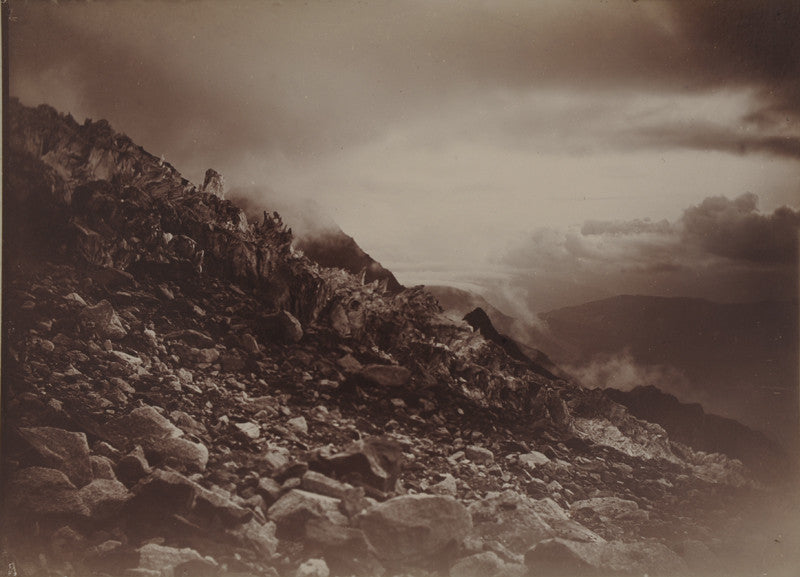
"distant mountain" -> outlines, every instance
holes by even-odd
[[[786,464],[787,455],[777,444],[770,440],[763,434],[749,428],[734,420],[706,413],[700,405],[695,403],[689,404],[680,402],[675,396],[666,393],[653,386],[641,386],[629,391],[606,389],[605,393],[614,401],[627,407],[634,416],[661,425],[673,439],[700,450],[715,453],[722,453],[741,460],[755,471],[767,476],[774,475]]]
[[[674,368],[687,378],[690,400],[701,400],[707,410],[735,418],[751,426],[768,432],[786,442],[796,442],[798,395],[798,302],[717,303],[699,299],[624,295],[540,314],[552,336],[563,346],[550,354],[559,365],[586,366],[625,352],[638,365]]]
[[[384,282],[389,292],[398,292],[403,288],[392,272],[385,268],[363,251],[353,238],[338,229],[332,230],[327,230],[314,235],[302,236],[296,239],[295,246],[302,251],[309,258],[322,266],[343,269],[356,275],[364,274],[364,281],[368,283],[375,281]]]

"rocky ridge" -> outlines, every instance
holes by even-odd
[[[324,268],[291,250],[291,236],[276,213],[250,224],[239,209],[220,197],[221,177],[200,189],[101,121],[81,124],[46,107],[25,108],[12,100],[8,111],[9,133],[5,195],[11,244],[4,243],[3,436],[3,557],[17,575],[287,575],[325,577],[329,575],[632,575],[731,574],[736,567],[726,565],[724,531],[737,499],[766,491],[739,461],[694,450],[670,439],[662,427],[639,419],[601,393],[537,373],[467,325],[447,319],[432,296],[419,287],[394,292],[340,270]]]

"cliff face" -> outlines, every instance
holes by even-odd
[[[725,562],[706,544],[738,494],[757,490],[741,462],[696,451],[672,441],[661,427],[636,418],[601,393],[537,372],[464,324],[445,319],[435,299],[421,288],[392,291],[339,269],[323,267],[292,251],[291,236],[276,213],[254,223],[218,194],[222,180],[213,174],[202,191],[103,122],[78,124],[48,108],[29,109],[11,101],[6,165],[3,312],[3,557],[22,575],[315,575],[448,574],[536,575],[578,569],[596,574],[686,574],[699,562],[725,570]]]

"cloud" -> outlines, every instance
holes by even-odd
[[[640,219],[609,221],[586,221],[579,231],[540,229],[530,234],[527,241],[504,255],[503,261],[517,272],[507,281],[518,293],[521,286],[527,293],[527,301],[531,310],[543,311],[616,294],[641,294],[706,298],[717,301],[744,301],[796,299],[798,278],[798,245],[800,237],[800,211],[784,206],[766,214],[758,211],[758,197],[753,194],[745,194],[732,199],[722,196],[709,197],[698,204],[687,207],[675,222]]]
[[[767,215],[760,214],[757,209],[758,197],[750,192],[732,200],[725,197],[711,197],[685,211],[681,220],[684,241],[697,245],[709,253],[735,260],[756,263],[766,263],[797,264],[800,227],[800,212],[784,206]]]
[[[595,356],[587,362],[575,364],[565,364],[560,367],[579,383],[590,388],[613,388],[621,390],[630,390],[638,386],[645,386],[652,385],[662,390],[673,394],[684,400],[689,399],[695,402],[706,401],[697,397],[687,376],[675,367],[664,365],[649,365],[636,362],[629,350],[624,350],[619,352]]]

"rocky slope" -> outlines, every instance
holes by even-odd
[[[14,575],[293,575],[305,577],[335,575],[683,575],[794,568],[780,557],[731,558],[728,553],[743,547],[732,512],[772,495],[775,489],[758,484],[740,461],[697,451],[670,439],[663,427],[640,420],[601,393],[537,373],[467,325],[444,318],[435,299],[419,287],[393,292],[341,270],[320,267],[292,250],[291,236],[275,213],[251,223],[224,195],[223,180],[213,175],[201,190],[101,121],[81,124],[46,107],[27,109],[12,100],[7,109],[3,315],[3,562]],[[773,542],[771,528],[745,540],[759,552],[763,543],[792,552],[795,541]]]

